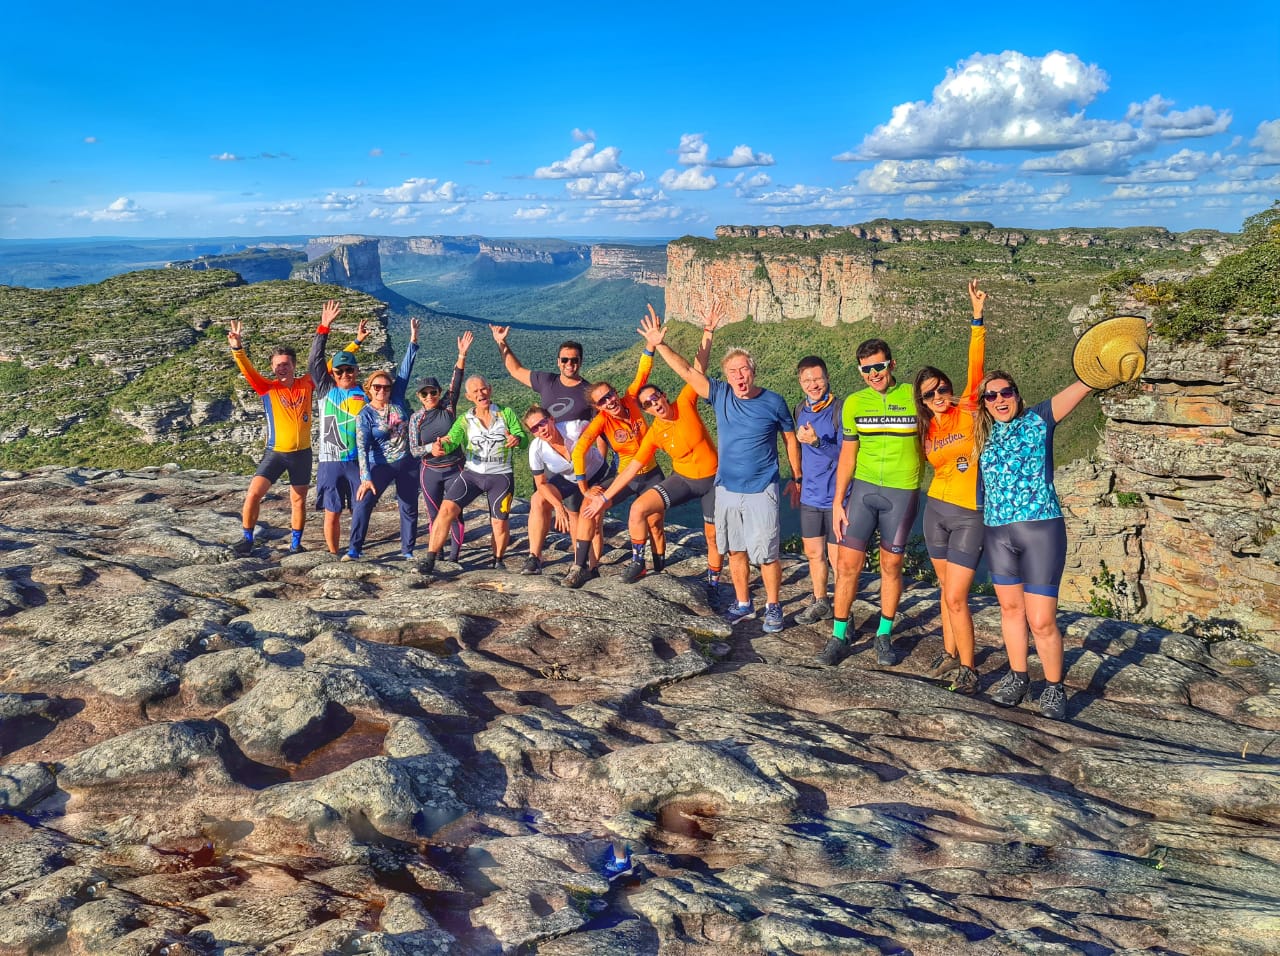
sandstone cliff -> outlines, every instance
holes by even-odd
[[[1273,647],[1280,647],[1280,407],[1280,317],[1228,319],[1223,343],[1210,347],[1198,342],[1180,345],[1160,336],[1152,336],[1146,369],[1138,385],[1119,388],[1100,396],[1107,419],[1097,459],[1071,465],[1057,482],[1069,520],[1070,553],[1063,598],[1086,604],[1091,590],[1107,595],[1091,583],[1102,561],[1123,583],[1119,609],[1136,618],[1149,617],[1179,627],[1214,625],[1218,631],[1242,628]],[[1152,315],[1152,307],[1130,298],[1115,306],[1124,314]],[[1087,326],[1096,313],[1081,308],[1077,317]]]
[[[1178,634],[1065,614],[1070,721],[1046,722],[1033,705],[1005,709],[951,692],[922,675],[939,646],[937,591],[907,589],[895,641],[905,658],[897,668],[878,668],[868,639],[837,669],[812,666],[829,631],[816,624],[767,635],[754,620],[730,628],[712,611],[702,586],[701,535],[670,529],[667,571],[626,586],[617,575],[627,545],[608,552],[602,577],[573,592],[553,584],[569,555],[549,548],[547,574],[535,578],[483,567],[491,543],[474,529],[461,566],[444,564],[432,576],[397,555],[395,505],[377,509],[364,561],[340,563],[324,553],[317,521],[308,526],[305,553],[285,556],[287,495],[268,497],[260,543],[248,557],[230,556],[246,481],[205,471],[46,469],[0,474],[0,952],[204,956],[599,954],[877,954],[1176,953],[1191,956],[1266,956],[1280,934],[1276,782],[1280,656],[1235,639],[1212,645]],[[977,599],[978,661],[987,690],[1005,665],[994,602]],[[783,602],[789,616],[807,600],[802,558],[785,557]],[[633,870],[610,883],[599,868],[612,840],[631,847]],[[865,625],[878,601],[870,574],[854,616]]]
[[[275,248],[254,248],[235,253],[201,256],[194,259],[173,261],[167,264],[165,268],[193,270],[225,269],[236,273],[249,283],[264,281],[288,279],[295,267],[307,261],[306,253],[295,249]]]
[[[665,289],[666,281],[667,255],[666,246],[639,246],[615,244],[596,244],[591,247],[591,266],[587,274],[588,279],[621,279]]]
[[[336,243],[317,257],[313,254],[326,246],[327,240],[319,240],[308,243],[308,255],[312,257],[310,261],[295,268],[293,278],[320,284],[337,285],[358,290],[379,297],[384,297],[388,291],[383,283],[378,239],[356,239],[352,241]]]

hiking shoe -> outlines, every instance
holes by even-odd
[[[528,576],[541,574],[542,568],[542,563],[540,557],[531,555],[523,562],[519,574]]]
[[[891,635],[881,634],[874,637],[874,647],[876,655],[877,664],[881,666],[894,666],[897,662],[897,655],[892,645]]]
[[[588,581],[600,577],[597,569],[574,565],[560,581],[561,586],[572,589],[578,589]]]
[[[632,870],[632,852],[629,846],[625,847],[623,851],[623,857],[619,859],[616,847],[612,846],[606,850],[601,866],[602,873],[607,879],[612,880]]]
[[[361,552],[353,548],[349,548],[342,556],[341,560],[345,562],[350,561],[357,561],[361,559]]]
[[[654,553],[652,556],[652,567],[653,573],[661,573],[665,568],[665,555]]]
[[[397,555],[397,560],[408,561],[413,561],[415,556],[413,552],[409,551],[403,551]]]
[[[974,694],[978,687],[978,676],[976,671],[972,668],[961,665],[953,678],[948,690],[957,693],[968,695]]]
[[[242,556],[250,554],[254,546],[254,542],[252,538],[246,538],[242,536],[240,540],[236,541],[229,545],[229,549],[232,553]]]
[[[487,565],[490,570],[503,571],[507,571],[508,570],[505,556],[493,556],[490,560]]]
[[[1011,670],[990,690],[988,695],[992,702],[1000,706],[1009,707],[1019,704],[1026,695],[1029,687],[1029,679],[1026,673],[1019,674]]]
[[[734,602],[723,615],[723,619],[728,623],[732,625],[742,621],[754,618],[755,614],[754,606],[748,602]]]
[[[421,570],[427,574],[433,574],[435,570],[437,555],[428,551],[421,565]]]
[[[763,617],[762,628],[765,633],[776,633],[782,631],[785,626],[785,619],[780,604],[772,603],[766,605]]]
[[[831,619],[833,615],[831,604],[824,598],[816,599],[795,616],[795,622],[799,624],[812,624]]]
[[[960,665],[958,658],[952,655],[944,650],[938,653],[931,661],[925,671],[926,676],[934,678],[943,678],[957,669]]]
[[[1066,712],[1066,698],[1065,691],[1061,683],[1046,683],[1039,699],[1039,704],[1042,715],[1048,719],[1059,720],[1064,719]]]
[[[300,543],[296,544],[297,545],[291,543],[286,552],[291,555],[302,553],[307,549]]]
[[[851,654],[851,649],[848,641],[832,636],[818,657],[818,662],[825,666],[836,666]]]
[[[636,582],[647,574],[646,565],[642,562],[632,560],[622,572],[620,577],[624,583],[631,584]]]

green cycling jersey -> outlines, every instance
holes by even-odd
[[[884,487],[913,490],[918,488],[922,470],[922,463],[915,436],[918,426],[912,386],[905,382],[892,385],[883,395],[869,387],[850,395],[845,401],[842,412],[842,426],[845,440],[859,442],[854,478]]]

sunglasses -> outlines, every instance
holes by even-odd
[[[581,357],[565,357],[561,356],[558,360],[560,364],[568,364],[581,365]]]
[[[440,390],[436,389],[423,389],[417,394],[422,398],[435,398],[440,396]]]
[[[354,367],[348,366],[334,368],[333,373],[335,376],[342,375],[356,375],[357,371]]]
[[[659,390],[656,390],[651,393],[649,397],[641,402],[642,407],[649,408],[655,406],[659,400],[663,400],[666,398],[665,393]]]
[[[997,390],[989,390],[984,393],[983,397],[986,402],[993,402],[1000,398],[1007,399],[1015,397],[1018,393],[1015,387],[1005,387]]]
[[[921,393],[922,400],[927,401],[932,400],[935,395],[944,396],[952,394],[953,390],[951,385],[943,384],[939,384],[933,389]]]
[[[544,417],[528,426],[531,431],[536,431],[541,429],[550,425],[550,417]]]
[[[862,374],[871,374],[880,372],[890,367],[891,363],[889,360],[881,362],[858,366]]]
[[[611,390],[595,400],[595,404],[598,406],[603,406],[614,402],[618,400],[618,395],[616,390]]]
[[[376,383],[369,386],[370,391],[390,391],[392,387],[391,385],[387,384]]]

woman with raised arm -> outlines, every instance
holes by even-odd
[[[924,538],[940,585],[943,648],[927,670],[929,676],[940,678],[956,672],[949,689],[969,695],[977,690],[974,631],[968,595],[983,551],[984,530],[982,515],[977,506],[978,470],[974,455],[974,434],[979,413],[978,390],[983,374],[985,343],[984,308],[987,295],[974,279],[967,286],[972,308],[966,384],[963,395],[957,397],[951,380],[943,371],[927,365],[918,372],[913,383],[919,426],[916,439],[933,470],[933,479],[928,489],[923,521]]]
[[[434,441],[448,434],[455,421],[468,352],[474,337],[469,330],[457,339],[457,357],[447,392],[443,393],[437,379],[429,376],[419,383],[417,394],[423,408],[413,413],[409,425],[409,441],[411,454],[420,461],[419,480],[428,515],[428,535],[432,524],[437,518],[447,485],[460,473],[464,459],[462,451],[457,449],[438,457],[431,454]],[[449,560],[458,562],[465,533],[464,525],[460,515],[451,525]]]
[[[654,416],[631,462],[622,469],[607,489],[595,488],[582,510],[583,517],[593,519],[609,507],[613,500],[655,457],[660,448],[672,459],[672,473],[652,488],[639,495],[631,507],[628,526],[633,541],[642,539],[651,516],[664,517],[668,510],[695,498],[700,498],[708,553],[707,587],[713,601],[718,592],[722,558],[716,546],[715,525],[715,478],[719,460],[715,445],[696,407],[698,397],[692,386],[685,385],[674,404],[656,385],[646,384],[637,393],[638,404]],[[645,340],[647,352],[653,353],[666,335],[663,324],[651,306],[638,331]],[[694,366],[700,373],[706,370],[714,331],[722,313],[716,306],[704,327]]]
[[[418,319],[410,321],[411,338],[397,375],[393,377],[387,370],[376,370],[365,379],[364,389],[368,399],[357,417],[356,434],[360,480],[355,496],[349,546],[343,561],[360,560],[372,512],[383,492],[394,482],[400,517],[401,559],[412,560],[417,534],[418,512],[418,480],[416,462],[409,450],[406,394],[418,348]]]

